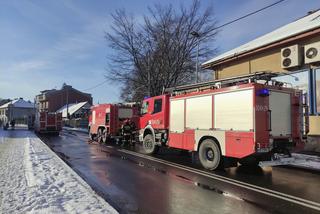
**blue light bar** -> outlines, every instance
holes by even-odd
[[[270,93],[269,89],[263,88],[265,89],[260,89],[257,93],[258,96],[269,96],[270,94]]]

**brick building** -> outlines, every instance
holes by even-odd
[[[91,106],[93,100],[91,94],[85,93],[78,90],[69,85],[65,84],[64,84],[60,90],[53,89],[51,90],[47,90],[41,91],[41,94],[37,95],[35,99],[36,104],[40,111],[44,111],[55,112],[67,104],[83,102],[88,102]]]

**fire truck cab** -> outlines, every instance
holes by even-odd
[[[145,153],[149,154],[155,153],[160,146],[165,146],[189,151],[198,154],[199,160],[204,168],[213,170],[222,165],[224,160],[232,160],[243,164],[254,157],[254,163],[264,160],[270,160],[276,154],[283,154],[290,155],[290,150],[298,144],[303,143],[303,116],[302,91],[287,87],[275,82],[269,83],[269,78],[260,82],[252,78],[245,78],[246,80],[224,84],[224,82],[203,84],[196,84],[186,87],[177,88],[167,94],[145,99],[142,104],[140,123],[139,139],[142,143]]]

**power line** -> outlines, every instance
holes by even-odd
[[[226,26],[243,19],[250,16],[258,13],[269,8],[281,3],[287,0],[280,0],[278,1],[273,3],[257,10],[247,14],[238,18],[223,24],[213,29],[214,30],[219,29]],[[104,81],[96,85],[86,89],[83,91],[86,91],[94,89],[106,83],[109,80],[104,80]]]
[[[260,12],[271,7],[276,5],[286,0],[280,0],[274,3],[264,7],[260,9],[247,14],[243,16],[228,22],[219,26],[213,29],[215,30],[226,26],[238,21],[250,16]]]
[[[82,90],[85,91],[86,91],[94,89],[106,83],[108,80],[107,79],[102,82],[96,85],[89,88]]]

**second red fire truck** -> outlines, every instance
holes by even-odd
[[[91,107],[91,113],[89,117],[89,135],[92,140],[96,140],[100,143],[104,142],[105,144],[108,140],[115,139],[130,142],[134,142],[135,135],[138,125],[139,117],[138,110],[139,112],[138,106],[134,103],[129,103],[125,104],[99,104]]]
[[[37,110],[34,118],[30,118],[35,120],[34,121],[33,124],[35,132],[42,134],[46,133],[50,133],[54,134],[59,135],[59,133],[62,129],[62,113],[50,112],[45,111],[41,111],[41,112]],[[30,123],[32,123],[31,120]],[[33,127],[28,127],[31,128]]]
[[[239,77],[235,79],[227,79],[218,81],[178,87],[165,94],[143,100],[139,120],[136,130],[146,154],[156,153],[160,146],[164,146],[177,149],[186,150],[198,155],[200,162],[205,169],[213,170],[222,166],[224,162],[235,163],[244,163],[250,160],[260,161],[275,158],[279,155],[290,155],[290,150],[299,144],[303,143],[303,132],[304,128],[302,94],[300,90],[284,87],[283,83],[271,81],[270,74],[261,73],[256,75]],[[97,121],[100,113],[93,111],[92,121]],[[98,134],[96,126],[92,131],[92,124],[89,132]],[[101,119],[107,122],[107,114],[101,113],[106,116]],[[112,135],[111,126],[108,133]],[[113,119],[109,118],[108,125]],[[119,124],[114,127],[118,130]],[[108,130],[106,124],[104,130]]]

